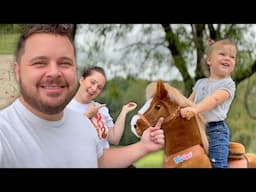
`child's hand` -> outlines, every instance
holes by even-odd
[[[189,120],[195,116],[196,114],[196,110],[194,108],[190,107],[184,107],[186,108],[182,108],[180,111],[181,116],[186,119]]]

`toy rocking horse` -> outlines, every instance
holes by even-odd
[[[136,136],[140,137],[146,128],[155,125],[160,116],[165,118],[161,128],[164,130],[165,138],[164,154],[165,154],[163,167],[168,168],[211,168],[211,164],[207,154],[208,154],[208,141],[205,130],[205,123],[201,115],[197,115],[189,120],[185,119],[180,116],[180,107],[193,106],[194,104],[176,89],[170,86],[170,85],[159,80],[159,81],[151,83],[146,87],[146,97],[147,101],[144,105],[132,119],[131,124],[132,131]],[[229,149],[230,149],[229,162],[229,168],[249,168],[256,167],[256,155],[252,154],[245,154],[244,148],[242,144],[234,142],[230,142]]]

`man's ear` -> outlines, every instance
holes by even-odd
[[[15,62],[13,67],[14,69],[14,73],[16,81],[19,82],[20,80],[20,67],[18,63],[16,62]]]

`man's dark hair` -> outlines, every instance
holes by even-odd
[[[36,33],[50,33],[68,37],[74,48],[74,52],[75,50],[75,48],[73,40],[73,25],[71,24],[30,24],[26,25],[24,30],[20,36],[19,40],[18,41],[16,50],[15,54],[15,58],[18,63],[20,59],[20,58],[24,51],[24,46],[27,39],[31,36]]]

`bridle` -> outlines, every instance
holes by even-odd
[[[167,109],[169,113],[169,115],[168,116],[164,118],[164,120],[163,124],[164,124],[173,120],[177,118],[180,114],[180,108],[182,108],[178,105],[175,110],[174,112],[170,112],[169,108],[167,108],[169,107],[165,105],[165,106]],[[142,120],[148,125],[146,126],[152,127],[155,125],[151,125],[147,118],[142,114],[138,112],[137,114],[140,118]],[[164,100],[163,102],[162,100],[163,105],[165,104]]]

